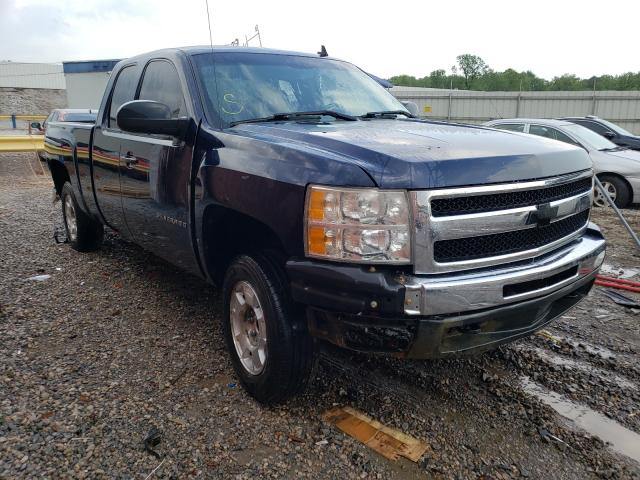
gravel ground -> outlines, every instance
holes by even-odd
[[[268,409],[255,403],[238,385],[224,349],[220,327],[221,305],[216,290],[110,233],[101,251],[82,255],[53,240],[54,228],[61,223],[60,204],[52,205],[51,184],[28,155],[0,155],[0,371],[0,478],[217,478],[559,478],[640,478],[640,435],[640,313],[615,305],[596,288],[582,304],[554,323],[545,335],[537,335],[479,357],[449,361],[409,362],[391,358],[354,354],[324,346],[309,392],[283,406]],[[376,419],[427,441],[430,448],[418,465],[406,460],[389,461],[321,421],[320,415],[333,405],[351,405]],[[625,233],[606,210],[594,213],[610,242],[607,269],[630,276],[640,261]],[[156,457],[143,449],[143,441],[153,427],[161,432]],[[568,414],[587,412],[574,422],[556,412],[549,404],[570,406]],[[640,230],[640,211],[628,211],[636,229]],[[35,275],[51,275],[46,281],[27,280]],[[611,439],[616,444],[608,445],[595,434]]]

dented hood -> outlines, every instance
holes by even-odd
[[[337,121],[325,124],[294,122],[247,124],[234,127],[235,132],[272,141],[283,141],[297,149],[324,150],[340,156],[364,169],[380,187],[417,189],[447,187],[518,181],[554,176],[592,168],[591,160],[585,150],[555,141],[533,136],[481,127],[409,120],[373,119],[353,122]]]

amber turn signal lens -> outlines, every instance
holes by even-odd
[[[326,255],[326,249],[325,228],[321,226],[309,226],[308,231],[307,239],[308,243],[308,252],[313,254],[320,255]]]
[[[312,190],[310,194],[309,201],[309,205],[308,216],[310,220],[315,221],[322,221],[324,218],[324,208],[325,196],[326,192],[322,190]]]

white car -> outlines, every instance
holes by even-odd
[[[640,152],[616,145],[609,140],[582,126],[564,120],[516,118],[493,120],[483,125],[499,129],[530,134],[575,145],[584,148],[589,154],[593,162],[595,172],[605,188],[618,207],[623,208],[633,203],[640,203]],[[597,206],[605,206],[606,200],[596,188],[594,202]]]

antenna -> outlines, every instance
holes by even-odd
[[[249,37],[248,35],[245,35],[245,42],[243,46],[248,47],[250,41],[257,37],[259,42],[260,47],[262,47],[261,35],[260,34],[259,26],[256,23],[254,30],[256,32],[253,36]]]
[[[210,44],[212,51],[213,51],[212,33],[211,28],[211,24],[210,20],[209,9],[208,0],[205,0],[206,6],[207,15],[208,25],[209,30]]]

